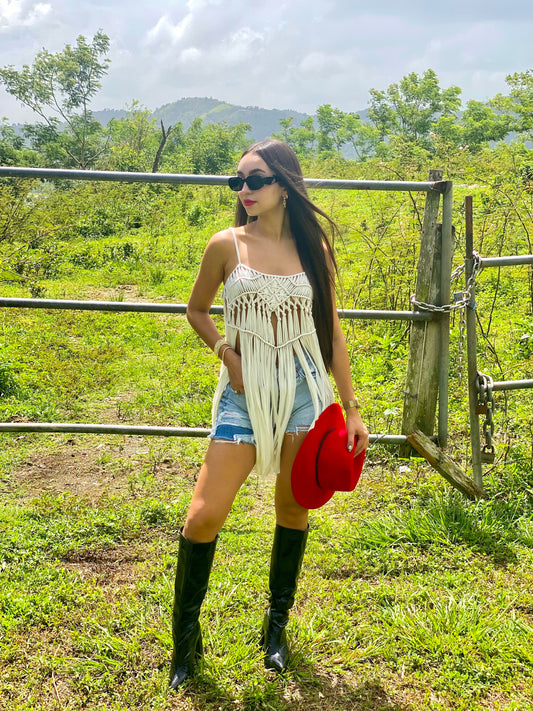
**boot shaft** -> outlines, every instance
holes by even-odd
[[[175,604],[174,617],[178,614],[186,616],[198,612],[206,595],[218,537],[211,542],[205,543],[193,543],[183,536],[180,530],[178,558],[174,589]]]
[[[201,631],[199,621],[200,609],[206,593],[218,537],[214,541],[207,543],[193,543],[184,537],[180,530],[178,559],[174,590],[174,602],[172,620],[173,653],[170,671],[170,689],[176,689],[190,677],[203,652]]]
[[[308,530],[291,529],[276,525],[272,550],[269,580],[271,609],[278,611],[288,611],[294,603],[294,599],[308,536]]]

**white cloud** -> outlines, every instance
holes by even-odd
[[[400,6],[396,0],[379,0],[369,6],[349,0],[278,0],[271,2],[240,0],[91,0],[0,0],[0,66],[30,64],[42,46],[56,53],[81,34],[90,39],[99,28],[111,37],[110,70],[94,103],[94,108],[122,108],[134,99],[151,109],[185,96],[210,96],[237,104],[290,109],[312,113],[319,104],[329,103],[346,111],[358,111],[367,107],[370,87],[383,90],[410,72],[423,73],[428,67],[435,71],[443,88],[455,84],[462,88],[464,101],[472,98],[484,100],[506,90],[505,75],[533,68],[533,5],[530,0],[508,0],[502,5],[498,0],[450,0],[446,7],[417,0]],[[6,101],[0,89],[0,114],[7,113],[16,120],[12,100]]]
[[[220,48],[213,48],[213,54],[212,61],[216,61],[218,55],[226,65],[241,65],[246,62],[261,61],[265,60],[260,59],[264,46],[264,35],[245,26],[240,28],[220,43]]]
[[[29,27],[38,23],[49,14],[52,8],[49,3],[37,2],[26,2],[23,0],[0,0],[0,29],[13,29],[19,27]]]
[[[203,58],[202,52],[195,47],[191,47],[184,50],[180,53],[180,62],[186,65],[194,65],[199,63]]]
[[[147,34],[146,41],[146,45],[156,45],[160,43],[165,45],[169,42],[173,45],[180,43],[183,39],[192,22],[192,14],[187,14],[178,24],[173,24],[168,15],[163,15],[158,21],[155,26],[150,29]]]

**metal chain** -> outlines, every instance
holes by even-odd
[[[458,309],[464,308],[471,300],[471,293],[476,279],[482,268],[481,259],[480,255],[474,251],[473,253],[473,262],[471,275],[466,286],[466,291],[455,294],[456,298],[453,304],[448,304],[439,306],[418,301],[415,294],[411,295],[410,300],[411,305],[421,310],[439,313],[448,313]],[[451,282],[458,278],[465,270],[465,265],[461,264],[455,269],[451,276]]]
[[[439,313],[448,313],[454,311],[460,310],[459,336],[457,358],[457,375],[458,379],[462,378],[464,363],[464,354],[466,335],[466,320],[465,307],[471,302],[474,284],[476,279],[482,268],[480,255],[474,250],[472,254],[473,260],[472,271],[467,283],[465,291],[454,293],[454,304],[438,306],[417,301],[415,295],[410,296],[410,301],[411,305],[421,310]],[[465,270],[465,264],[463,263],[456,268],[452,273],[450,278],[451,284],[460,277]],[[475,302],[471,307],[475,309]]]
[[[493,442],[494,428],[493,413],[494,409],[493,392],[493,381],[491,377],[478,371],[477,375],[476,386],[478,393],[478,404],[476,409],[478,414],[484,414],[485,418],[483,424],[483,432],[485,443],[482,448],[481,455],[482,462],[490,462],[494,461],[494,446]]]
[[[458,374],[460,379],[463,368],[463,355],[465,339],[466,325],[465,307],[468,305],[475,310],[476,304],[471,302],[475,280],[482,269],[481,256],[473,250],[472,257],[472,271],[467,283],[465,292],[454,292],[454,303],[438,306],[415,300],[417,295],[411,295],[410,300],[411,305],[421,310],[437,313],[449,313],[461,309],[461,318],[459,328],[458,361]],[[476,406],[476,414],[482,414],[485,418],[483,424],[483,434],[485,442],[481,452],[481,462],[494,462],[495,454],[493,441],[494,429],[493,413],[494,409],[493,392],[493,381],[491,377],[482,373],[478,372],[476,382],[476,387],[478,391],[478,402]],[[457,279],[465,270],[465,263],[457,267],[451,275],[451,282]]]

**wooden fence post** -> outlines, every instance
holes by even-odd
[[[439,367],[440,320],[420,322],[411,322],[408,363],[407,367],[402,425],[402,434],[410,435],[416,428],[429,437],[434,432],[439,377],[438,373]],[[437,192],[427,192],[422,229],[416,285],[416,300],[434,304],[439,304],[440,286],[441,226],[438,221],[441,194]],[[429,181],[442,181],[443,174],[442,170],[430,170]],[[408,456],[412,450],[409,445],[402,445],[400,452],[401,456]]]

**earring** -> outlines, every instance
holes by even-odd
[[[283,208],[286,209],[287,201],[287,196],[284,196],[283,199]]]

